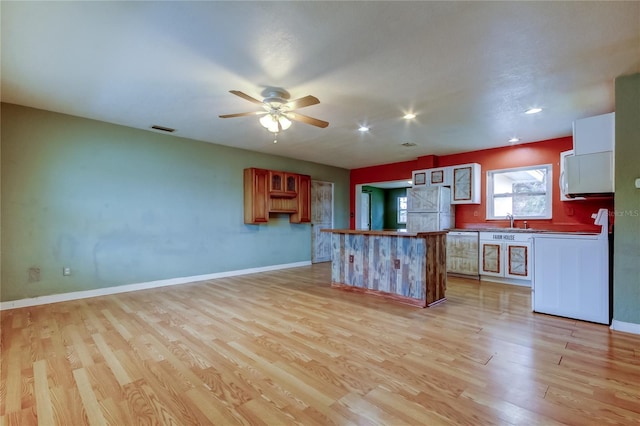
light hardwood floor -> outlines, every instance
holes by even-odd
[[[279,425],[296,424],[420,425],[461,424],[475,425],[640,424],[640,336],[610,331],[606,326],[531,313],[529,292],[524,288],[449,278],[446,303],[423,309],[392,303],[375,296],[348,293],[329,287],[330,272],[328,263],[304,267],[2,312],[0,424],[14,425],[255,424]]]

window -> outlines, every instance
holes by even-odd
[[[407,197],[405,196],[397,197],[397,223],[404,224],[406,224],[407,220]]]
[[[491,171],[487,171],[487,219],[506,219],[507,214],[512,214],[515,219],[549,219],[552,215],[552,166],[548,164],[535,166]]]

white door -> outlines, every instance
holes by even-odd
[[[311,180],[311,204],[312,254],[312,263],[326,262],[331,260],[331,233],[321,232],[321,229],[329,229],[333,228],[333,191],[334,183]]]
[[[361,225],[360,230],[371,230],[371,225],[370,221],[371,215],[371,210],[370,206],[371,194],[363,192],[361,195],[361,212],[360,210],[361,215],[360,222]]]

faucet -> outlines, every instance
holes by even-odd
[[[511,213],[507,213],[506,218],[506,219],[510,220],[510,228],[514,228],[514,217]]]

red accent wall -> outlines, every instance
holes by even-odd
[[[613,199],[593,199],[561,202],[557,183],[560,175],[559,156],[561,152],[572,149],[573,145],[572,136],[543,141],[471,152],[441,156],[425,156],[411,161],[381,165],[351,170],[350,179],[350,227],[355,230],[355,186],[359,184],[410,179],[413,170],[423,169],[469,163],[480,163],[482,168],[481,195],[481,204],[467,205],[456,205],[456,228],[488,227],[508,227],[508,221],[486,220],[486,171],[494,170],[543,164],[553,164],[552,178],[554,182],[553,191],[552,220],[528,220],[529,226],[536,229],[567,231],[599,231],[599,227],[594,226],[591,214],[597,212],[599,208],[607,208],[613,212]],[[522,224],[516,221],[516,226],[522,227]]]

